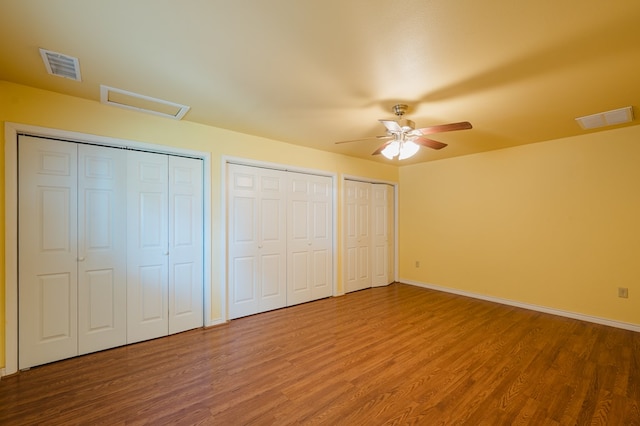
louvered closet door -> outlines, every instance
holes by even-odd
[[[19,201],[18,205],[19,223],[19,267],[19,368],[25,368],[78,355],[77,309],[77,148],[75,144],[20,135],[18,148],[19,162]]]
[[[286,306],[286,187],[285,174],[280,171],[230,164],[228,168],[229,187],[228,192],[228,251],[229,315],[231,319],[279,308]]]
[[[287,302],[289,306],[331,296],[333,284],[332,275],[332,234],[333,230],[332,209],[332,181],[330,177],[319,176],[289,172],[288,177],[288,212],[287,230],[288,234],[287,247],[288,254],[287,259]]]
[[[169,160],[169,311],[169,334],[175,333],[203,326],[203,197],[202,160],[171,156]]]
[[[78,328],[79,337],[78,352],[82,354],[126,344],[126,165],[126,152],[120,149],[88,145],[78,145]]]
[[[127,342],[132,343],[167,335],[168,331],[168,266],[169,258],[168,235],[168,155],[132,151],[127,153],[128,179],[127,224]]]

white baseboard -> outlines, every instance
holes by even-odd
[[[411,280],[401,279],[398,282],[439,291],[450,293],[468,297],[526,309],[555,315],[584,321],[618,328],[638,332],[640,332],[640,325],[622,322],[573,312],[555,309],[537,305],[475,293]]]

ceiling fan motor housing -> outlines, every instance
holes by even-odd
[[[412,120],[404,119],[401,119],[397,120],[398,125],[402,128],[403,132],[407,132],[415,129],[415,124]]]
[[[404,104],[397,104],[392,107],[392,111],[399,117],[402,117],[406,112],[408,108],[408,105]]]

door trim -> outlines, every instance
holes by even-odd
[[[220,322],[220,319],[211,319],[211,296],[211,252],[211,153],[204,152],[148,143],[94,135],[17,123],[5,122],[5,240],[5,362],[4,375],[13,374],[18,371],[18,268],[17,248],[18,240],[17,230],[18,216],[17,212],[18,200],[18,170],[17,153],[18,135],[23,134],[38,137],[62,139],[72,142],[89,143],[111,147],[140,150],[165,154],[184,156],[201,159],[203,163],[203,230],[204,234],[203,247],[204,263],[203,267],[204,325],[209,326]]]

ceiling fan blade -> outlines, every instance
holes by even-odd
[[[459,123],[454,123],[439,125],[418,129],[417,128],[415,132],[418,134],[423,134],[423,135],[443,132],[461,130],[471,129],[472,127],[471,123],[467,122],[457,122]]]
[[[387,145],[388,145],[393,141],[388,141],[384,143],[377,149],[377,150],[372,153],[372,155],[376,155],[381,154],[381,153]]]
[[[355,142],[370,140],[375,139],[379,139],[377,140],[383,139],[392,138],[392,136],[385,135],[383,136],[378,136],[363,138],[352,140],[348,140],[335,142],[335,144],[341,144]]]
[[[401,127],[396,121],[390,120],[379,120],[379,122],[383,124],[387,129],[390,132],[402,132],[402,128]]]
[[[418,137],[414,139],[413,138],[413,142],[423,146],[438,150],[443,148],[447,146],[447,144],[433,140],[422,137]]]

